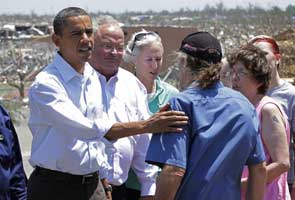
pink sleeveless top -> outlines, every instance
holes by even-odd
[[[291,200],[287,182],[287,172],[285,172],[272,182],[268,184],[265,190],[265,194],[263,200]],[[287,117],[280,105],[276,101],[271,98],[267,96],[266,96],[261,99],[261,100],[257,106],[256,109],[260,122],[262,121],[262,113],[261,111],[264,106],[269,103],[276,105],[284,117],[286,134],[287,134],[288,143],[289,145],[290,135],[290,130],[288,122]],[[273,162],[264,143],[262,138],[262,140],[266,157],[266,163],[267,165]],[[244,167],[242,178],[248,177],[248,167]],[[247,191],[242,191],[242,199],[244,200],[245,198],[245,192]],[[260,127],[260,129],[260,134],[262,131]]]

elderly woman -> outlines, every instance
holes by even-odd
[[[290,133],[287,118],[281,106],[273,99],[265,95],[268,89],[270,80],[271,70],[266,58],[266,52],[250,44],[248,44],[240,49],[232,56],[231,65],[233,67],[232,74],[233,74],[232,81],[233,88],[239,91],[247,97],[248,99],[256,108],[257,113],[260,120],[260,131],[266,155],[267,169],[267,183],[266,192],[264,196],[264,200],[276,200],[281,199],[286,200],[290,199],[287,181],[287,172],[290,166],[289,159],[288,143]],[[244,170],[242,182],[242,191],[247,187],[247,171]]]
[[[143,84],[147,90],[148,96],[148,104],[151,114],[156,112],[167,103],[168,100],[178,92],[176,88],[169,84],[160,80],[159,75],[161,71],[164,50],[160,36],[157,33],[143,30],[139,32],[134,33],[127,45],[126,50],[124,57],[124,61],[134,66],[135,68],[135,73],[138,78]],[[127,189],[128,200],[138,199],[140,196],[140,186],[134,173],[132,171],[129,173],[129,177],[125,185]]]

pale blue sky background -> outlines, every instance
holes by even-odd
[[[226,7],[246,6],[247,7],[250,3],[264,8],[268,8],[274,6],[278,6],[284,10],[288,4],[295,5],[295,0],[222,0],[224,1],[218,0],[0,0],[1,4],[0,9],[0,14],[7,13],[11,14],[16,13],[24,13],[28,14],[32,11],[38,14],[54,14],[60,10],[65,7],[72,6],[78,6],[90,11],[96,12],[97,11],[107,11],[116,13],[120,12],[129,11],[148,11],[146,10],[160,11],[164,9],[171,11],[175,10],[179,10],[180,8],[201,9],[207,4],[211,5],[215,5],[216,3],[223,2]]]

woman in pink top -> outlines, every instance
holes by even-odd
[[[260,120],[260,129],[266,155],[267,173],[267,186],[265,191],[264,200],[290,200],[290,196],[287,181],[287,172],[290,166],[289,159],[289,135],[290,135],[288,122],[285,114],[283,110],[275,100],[265,95],[269,85],[271,69],[266,60],[266,52],[250,44],[242,47],[234,54],[230,60],[231,65],[233,69],[233,75],[232,80],[233,88],[239,91],[246,96],[251,103],[255,106]],[[246,191],[248,174],[247,170],[244,169],[242,181],[242,198],[245,198],[243,191]]]

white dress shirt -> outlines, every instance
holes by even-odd
[[[156,186],[156,177],[158,168],[145,162],[145,158],[148,146],[151,138],[151,134],[146,134],[140,135],[122,138],[112,142],[105,142],[106,146],[106,152],[109,164],[111,167],[108,172],[108,176],[107,177],[110,183],[114,185],[120,185],[127,181],[129,169],[132,168],[136,174],[141,184],[141,192],[142,196],[147,195],[154,195]],[[108,115],[110,122],[126,122],[143,120],[149,117],[146,89],[134,75],[120,67],[117,74],[112,77],[107,81],[104,76],[97,72],[101,85],[101,90],[103,92],[100,104],[104,105],[104,110]]]
[[[33,167],[38,166],[50,169],[73,174],[82,175],[94,172],[100,170],[102,172],[108,168],[103,142],[105,133],[110,129],[111,125],[106,113],[102,112],[102,106],[96,99],[100,99],[102,94],[100,84],[98,79],[96,73],[90,65],[86,63],[83,75],[78,73],[57,53],[52,63],[47,66],[43,71],[39,73],[31,87],[29,93],[29,99],[30,113],[29,126],[33,135],[30,163]]]

